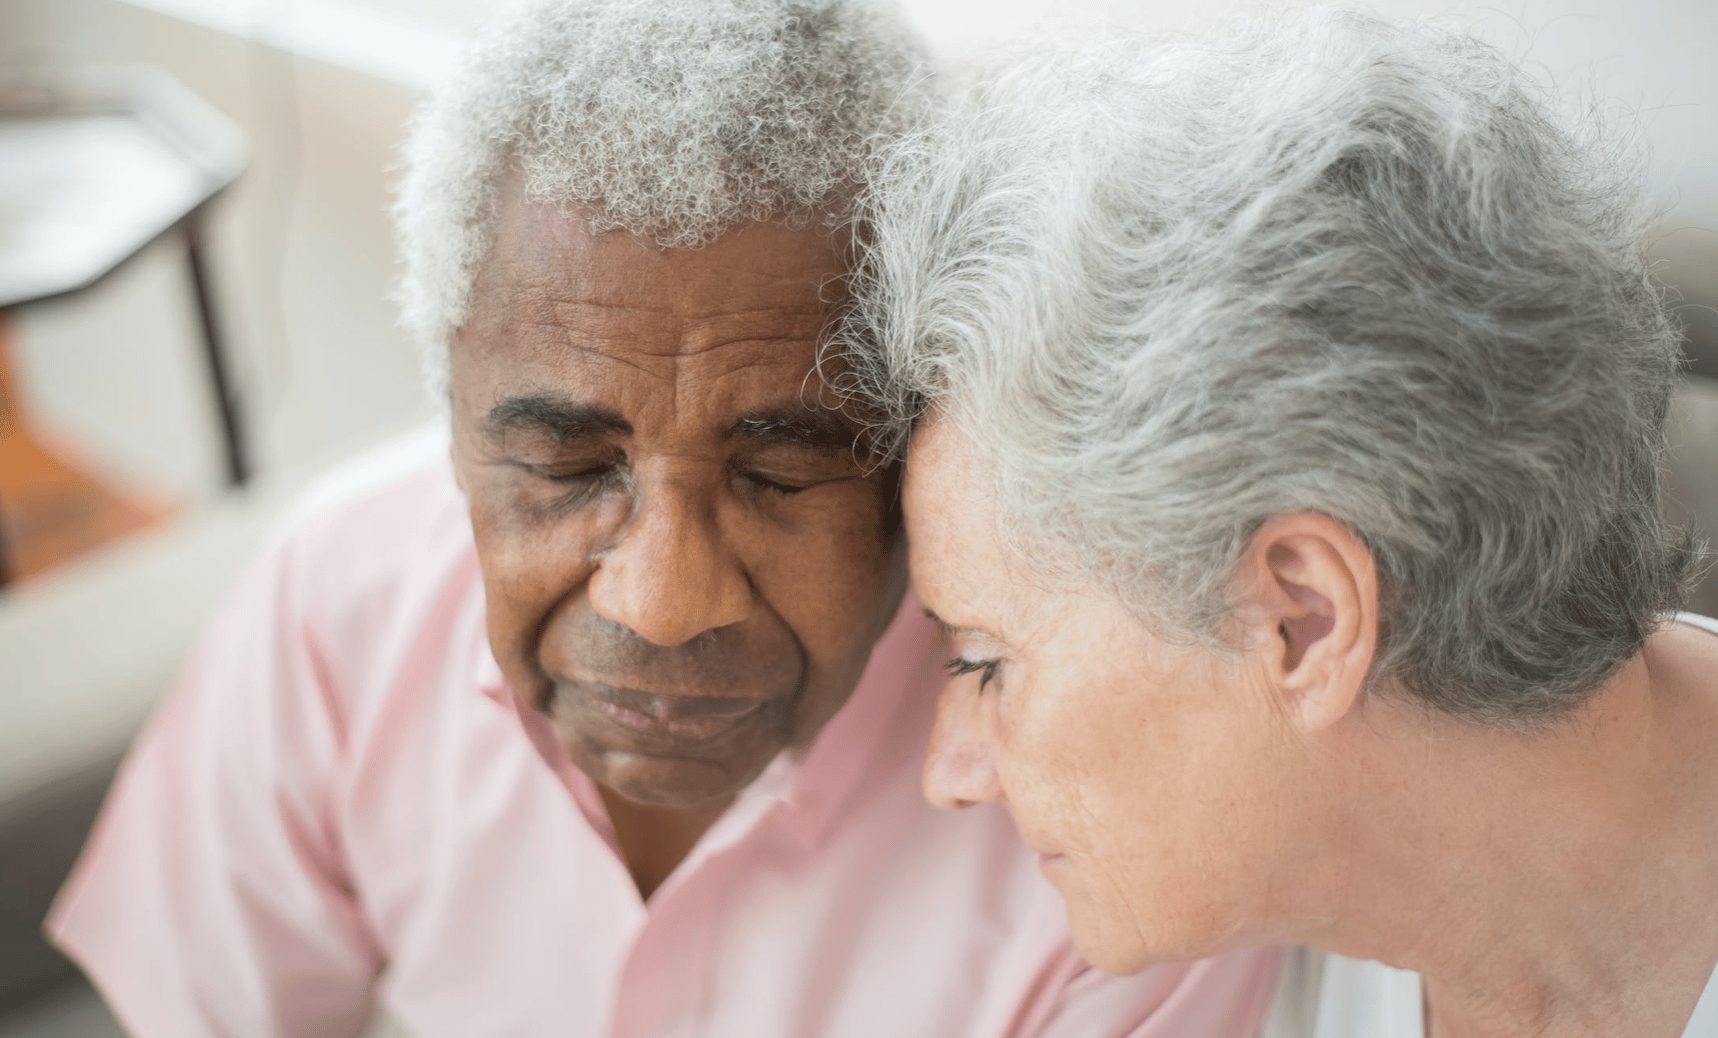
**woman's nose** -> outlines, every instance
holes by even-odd
[[[958,809],[1001,798],[1002,793],[994,761],[993,700],[969,688],[946,688],[941,696],[923,774],[924,795],[935,807]]]

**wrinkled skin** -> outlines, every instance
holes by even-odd
[[[822,232],[767,224],[743,225],[700,250],[664,250],[624,232],[592,235],[579,217],[507,192],[491,251],[479,268],[469,315],[450,352],[454,465],[469,505],[486,595],[489,639],[502,672],[522,702],[549,715],[571,760],[602,786],[613,812],[642,811],[633,842],[660,858],[663,826],[685,830],[655,871],[664,873],[712,818],[783,749],[806,745],[848,698],[904,590],[904,551],[896,515],[897,473],[868,464],[854,449],[858,422],[828,404],[813,363],[846,258]]]
[[[1087,960],[1111,972],[1131,972],[1157,960],[1194,958],[1234,946],[1261,909],[1272,877],[1268,870],[1295,841],[1295,746],[1285,741],[1274,705],[1241,659],[1234,660],[1153,639],[1125,609],[1101,596],[1049,587],[1029,573],[998,532],[988,461],[951,421],[937,419],[915,432],[905,491],[915,593],[946,625],[957,667],[985,666],[951,678],[942,695],[925,774],[926,795],[941,807],[1002,801],[1067,902],[1071,931]]]
[[[1372,682],[1380,621],[1378,578],[1368,546],[1350,528],[1315,510],[1269,517],[1243,547],[1230,575],[1235,604],[1214,647],[1163,635],[1097,588],[1060,588],[999,532],[995,461],[948,418],[935,413],[915,431],[904,497],[917,597],[945,623],[955,655],[954,675],[942,693],[924,776],[927,795],[946,808],[996,800],[1007,808],[1066,902],[1075,943],[1093,964],[1116,973],[1255,943],[1303,944],[1420,972],[1431,1038],[1540,1034],[1587,1036],[1680,1034],[1711,975],[1718,920],[1713,850],[1718,844],[1718,773],[1710,766],[1718,739],[1718,636],[1669,623],[1570,715],[1544,731],[1481,726],[1442,714],[1388,680]]]

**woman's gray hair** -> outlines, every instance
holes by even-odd
[[[415,117],[394,216],[404,269],[399,295],[404,325],[422,348],[431,389],[444,396],[448,339],[465,318],[475,268],[488,248],[503,173],[520,173],[527,197],[580,209],[594,231],[625,230],[668,248],[696,248],[741,223],[772,220],[803,226],[821,218],[834,228],[848,222],[861,175],[876,146],[918,121],[929,99],[928,76],[921,49],[883,0],[539,0],[518,4],[489,26],[445,84]]]
[[[1659,465],[1680,340],[1644,262],[1637,172],[1596,138],[1559,127],[1542,95],[1494,48],[1468,37],[1351,14],[1323,12],[1249,25],[1204,41],[1134,41],[1016,60],[984,77],[946,124],[909,139],[878,165],[873,246],[844,343],[842,386],[888,416],[897,441],[928,406],[960,425],[994,465],[1003,532],[1045,577],[1097,586],[1167,632],[1213,644],[1235,604],[1232,564],[1268,517],[1306,508],[1341,520],[1365,540],[1381,572],[1383,631],[1374,676],[1470,721],[1529,729],[1564,715],[1632,655],[1680,596],[1693,551],[1661,522]]]

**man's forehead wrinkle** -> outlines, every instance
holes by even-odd
[[[641,305],[635,302],[572,296],[542,292],[540,296],[542,311],[561,319],[570,316],[586,319],[611,319],[636,320],[643,316],[655,316],[665,324],[672,322],[676,315],[658,305]],[[595,315],[580,314],[576,311],[597,311]]]
[[[574,354],[583,355],[604,362],[615,363],[637,371],[653,380],[662,381],[673,377],[672,365],[648,363],[658,355],[640,353],[633,338],[616,331],[610,336],[589,325],[570,327],[561,321],[532,319],[516,314],[502,324],[490,329],[482,338],[491,344],[490,348],[511,354],[515,361],[530,364],[543,362],[554,368],[557,361]]]
[[[824,316],[821,311],[789,310],[771,308],[728,312],[689,322],[683,333],[680,351],[681,356],[692,357],[732,347],[757,347],[771,352],[778,351],[785,357],[803,356],[808,366],[824,325]]]
[[[815,345],[815,339],[791,336],[750,336],[738,338],[706,339],[695,336],[683,343],[683,348],[673,351],[672,356],[689,359],[722,350],[750,346],[778,350],[785,356],[795,349]],[[742,368],[771,363],[765,360],[746,361]]]
[[[538,326],[545,332],[543,348],[572,350],[599,358],[639,366],[639,360],[667,362],[698,361],[697,373],[703,378],[711,373],[703,368],[713,361],[722,361],[721,373],[735,373],[759,367],[778,367],[789,362],[810,371],[809,348],[815,345],[815,340],[793,336],[777,338],[761,337],[709,340],[694,337],[689,340],[673,339],[663,342],[649,336],[627,335],[617,331],[611,334],[590,327],[574,328],[552,322]],[[662,370],[653,370],[653,374],[662,377]]]
[[[831,311],[830,307],[811,297],[791,301],[786,299],[748,305],[729,304],[688,315],[688,320],[720,329],[740,329],[780,337],[785,329],[791,329],[794,335],[814,335],[820,330]]]
[[[823,324],[821,312],[763,309],[714,314],[699,318],[687,318],[663,311],[620,304],[582,300],[556,300],[524,305],[510,312],[504,321],[516,330],[539,332],[547,337],[569,342],[614,343],[632,351],[660,357],[681,356],[690,357],[731,346],[774,345],[791,348],[815,346]]]
[[[770,327],[788,319],[796,326],[806,319],[821,320],[841,302],[826,286],[831,277],[808,278],[803,271],[771,275],[741,266],[717,271],[681,271],[670,266],[644,278],[607,269],[596,256],[563,254],[508,263],[507,274],[494,279],[501,294],[512,297],[515,305],[538,303],[555,307],[614,312],[635,320],[648,315],[664,320],[759,322],[759,327]]]
[[[695,391],[701,386],[714,380],[732,378],[752,371],[777,372],[784,366],[785,358],[771,356],[762,358],[750,359],[713,371],[701,366],[685,373],[685,378],[677,377],[676,382],[688,383],[688,388]],[[676,376],[683,370],[680,362],[687,358],[676,357]],[[784,377],[780,381],[785,389],[789,383]],[[798,366],[794,370],[797,379]]]
[[[502,335],[516,335],[526,332],[539,333],[559,340],[571,334],[582,334],[591,338],[636,339],[641,333],[673,335],[678,323],[674,316],[660,311],[614,301],[578,298],[536,289],[527,284],[514,283],[493,286],[473,295],[471,326]]]
[[[591,325],[644,326],[667,333],[678,327],[682,319],[675,311],[663,305],[661,301],[633,300],[606,295],[601,297],[581,295],[567,292],[563,283],[551,286],[562,290],[552,292],[546,289],[532,293],[534,304],[521,307],[542,323],[558,323],[571,328]]]
[[[586,346],[573,346],[578,352],[586,353],[637,371],[653,380],[674,383],[678,381],[673,363],[652,365],[632,355],[632,351],[611,352]],[[646,359],[663,359],[658,355],[645,354]]]

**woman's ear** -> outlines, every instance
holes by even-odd
[[[1272,517],[1253,535],[1243,556],[1241,572],[1252,590],[1249,614],[1258,626],[1257,638],[1264,675],[1298,725],[1308,733],[1326,728],[1345,717],[1359,702],[1376,652],[1379,609],[1376,570],[1370,550],[1349,528],[1321,512],[1301,511]]]

